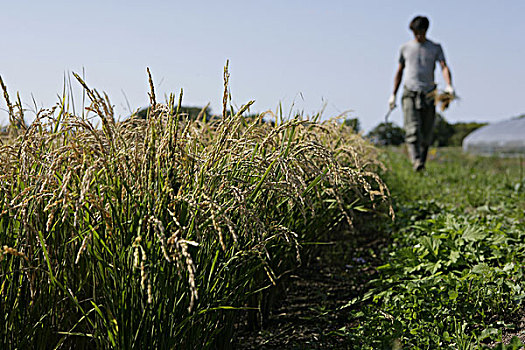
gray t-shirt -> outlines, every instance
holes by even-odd
[[[401,46],[400,53],[399,62],[405,66],[405,86],[408,90],[427,92],[435,88],[434,76],[435,64],[436,62],[445,61],[444,54],[441,45],[433,42],[427,39],[424,43],[420,43],[415,40],[410,41]]]

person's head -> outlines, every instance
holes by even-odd
[[[427,17],[421,16],[417,16],[410,22],[410,26],[409,27],[412,31],[414,34],[416,41],[420,42],[424,42],[426,39],[426,33],[429,27],[429,21]]]

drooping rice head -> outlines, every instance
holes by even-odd
[[[453,101],[459,98],[455,94],[451,94],[447,92],[442,92],[444,93],[436,93],[435,102],[436,105],[441,104],[440,107],[440,111],[444,111],[448,108],[452,101]]]

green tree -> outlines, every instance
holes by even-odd
[[[188,116],[190,120],[195,120],[199,115],[205,117],[207,120],[212,117],[211,110],[208,106],[204,107],[197,107],[181,106],[179,110],[179,114]],[[139,109],[135,112],[129,116],[136,116],[145,120],[149,114],[150,106],[146,106],[148,107],[143,107]]]
[[[358,118],[346,118],[343,123],[343,125],[351,127],[354,131],[355,133],[359,133],[361,130],[360,122]]]
[[[404,129],[395,124],[391,122],[384,123],[384,122],[378,125],[372,130],[368,134],[368,138],[374,143],[380,145],[400,145],[404,142],[405,138],[405,133]]]
[[[473,131],[487,124],[488,123],[480,123],[476,122],[462,123],[463,122],[451,124],[447,122],[445,118],[441,114],[437,113],[436,118],[435,126],[433,136],[433,141],[434,145],[438,147],[455,146],[461,146],[464,138]]]
[[[433,144],[439,147],[444,147],[449,145],[449,141],[451,137],[452,137],[454,133],[454,129],[453,125],[449,124],[446,120],[440,113],[436,113],[436,117],[433,135]]]
[[[461,146],[464,138],[469,134],[475,130],[483,126],[487,125],[487,123],[469,122],[471,123],[456,123],[452,125],[454,129],[454,133],[449,140],[449,146]]]

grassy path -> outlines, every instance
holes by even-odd
[[[515,344],[508,348],[519,348],[519,338],[524,341],[523,322],[525,239],[523,160],[470,157],[455,149],[433,151],[427,172],[413,175],[404,156],[398,152],[385,153],[385,161],[391,170],[384,176],[391,190],[398,218],[391,226],[392,245],[383,253],[384,265],[376,267],[380,272],[380,277],[370,282],[370,292],[352,301],[354,327],[347,330],[351,344],[359,344],[358,348],[385,348],[394,347],[422,349],[470,349],[496,346],[497,343]]]
[[[316,262],[298,273],[286,298],[271,318],[266,330],[237,339],[241,348],[319,349],[324,348],[376,349],[380,348],[451,349],[497,348],[504,349],[517,349],[525,339],[525,320],[523,310],[525,295],[525,195],[523,176],[523,160],[468,157],[453,149],[432,152],[427,172],[420,174],[413,173],[404,155],[397,150],[386,152],[383,159],[390,169],[384,176],[392,193],[397,215],[396,221],[392,223],[380,218],[369,220],[358,238],[342,239],[333,246],[323,247]]]

